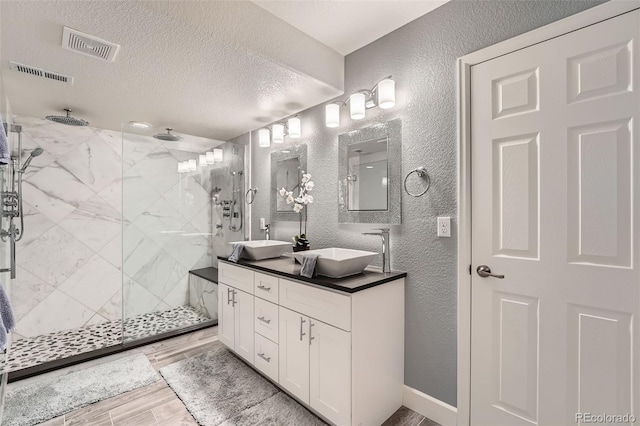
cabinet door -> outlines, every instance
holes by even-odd
[[[218,311],[219,315],[218,324],[218,330],[219,340],[229,348],[234,349],[235,343],[235,321],[234,308],[232,302],[233,293],[234,289],[224,284],[219,284],[218,291]]]
[[[309,318],[280,306],[279,311],[279,384],[303,402],[309,405],[309,349],[308,330]]]
[[[309,327],[310,347],[310,406],[337,425],[351,424],[351,338],[350,333],[311,318]]]
[[[235,313],[235,349],[236,353],[252,364],[254,363],[254,296],[239,290],[232,290],[235,292],[233,301]]]

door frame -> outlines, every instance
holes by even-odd
[[[457,63],[457,115],[458,149],[457,154],[458,176],[457,194],[458,208],[458,237],[457,242],[458,290],[457,313],[458,318],[457,355],[457,425],[470,425],[471,383],[471,276],[471,192],[472,188],[471,173],[471,67],[481,63],[513,52],[563,35],[640,8],[640,0],[613,0],[526,33],[458,58]]]

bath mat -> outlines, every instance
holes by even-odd
[[[37,382],[17,388],[7,393],[6,398],[2,426],[31,426],[62,415],[74,410],[91,404],[153,383],[160,378],[151,366],[145,355],[139,354],[134,356],[124,358],[85,369],[62,376]]]
[[[222,343],[216,342],[213,350],[162,368],[160,372],[170,386],[201,426],[234,425],[248,426],[252,425],[305,426],[326,425],[321,420],[289,397],[230,352]]]

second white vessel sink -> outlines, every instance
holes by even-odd
[[[316,265],[316,270],[317,274],[333,278],[341,278],[361,273],[378,253],[372,252],[349,249],[337,248],[328,248],[324,249],[311,250],[293,253],[294,258],[301,264],[305,255],[314,254],[319,254]]]
[[[244,249],[241,257],[252,260],[261,260],[280,257],[287,248],[291,248],[292,244],[291,242],[287,242],[274,240],[254,240],[252,241],[240,241],[228,243],[232,245],[240,243],[244,245]]]

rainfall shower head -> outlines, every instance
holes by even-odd
[[[35,148],[35,149],[31,151],[30,155],[25,162],[19,172],[24,173],[30,164],[33,159],[34,158],[40,155],[44,152],[42,148]]]
[[[89,125],[89,122],[85,121],[86,120],[76,118],[71,116],[70,113],[73,111],[65,108],[64,111],[66,111],[66,116],[52,115],[46,116],[45,118],[50,121],[71,126],[76,126],[80,127]]]
[[[182,139],[182,137],[176,135],[171,133],[173,129],[171,128],[166,128],[167,132],[165,133],[159,133],[153,136],[154,138],[165,141],[178,141]]]

